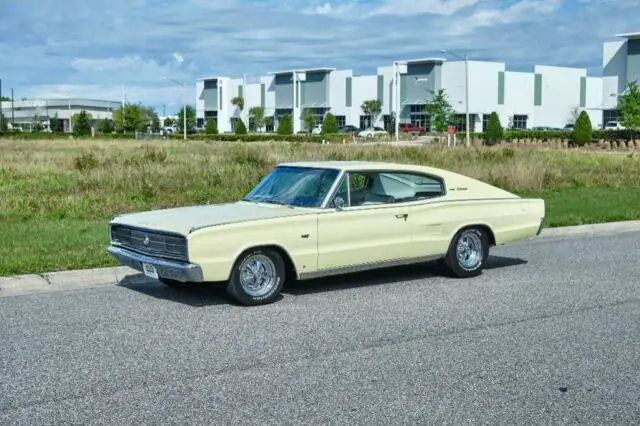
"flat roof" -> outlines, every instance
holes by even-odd
[[[393,61],[395,62],[411,64],[423,63],[440,62],[445,62],[446,60],[445,58],[435,57],[429,57],[425,58],[422,58],[405,60]]]
[[[310,161],[288,162],[279,163],[278,166],[300,167],[317,168],[323,168],[343,170],[380,170],[380,169],[389,171],[394,170],[428,171],[442,174],[442,173],[447,171],[431,167],[420,165],[395,163],[391,162],[359,161],[341,161]]]
[[[628,33],[616,34],[616,37],[631,39],[640,39],[640,32],[632,32]]]
[[[216,76],[213,76],[209,77],[203,77],[198,79],[198,81],[213,80],[218,80],[226,78],[228,78],[229,77]]]
[[[318,68],[296,69],[282,71],[270,72],[267,74],[272,75],[276,75],[291,74],[294,72],[326,72],[335,71],[336,69],[337,68],[327,67],[321,67],[323,68]]]

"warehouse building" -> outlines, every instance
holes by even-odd
[[[303,127],[302,112],[308,110],[320,119],[329,111],[336,116],[339,125],[352,125],[362,128],[373,125],[392,130],[393,118],[398,110],[399,122],[429,128],[429,118],[423,108],[439,89],[445,89],[450,103],[457,113],[457,129],[465,130],[466,94],[465,60],[448,61],[444,58],[422,58],[399,61],[378,68],[375,75],[357,75],[351,70],[328,68],[317,68],[277,71],[261,77],[259,82],[249,84],[242,78],[212,77],[199,79],[196,84],[196,110],[199,128],[207,118],[216,119],[221,132],[231,132],[235,121],[242,116],[244,123],[249,123],[248,110],[254,106],[261,106],[272,120],[265,130],[272,132],[283,113],[294,117],[294,132],[300,131]],[[490,112],[497,111],[503,126],[518,129],[529,129],[538,127],[561,128],[575,120],[580,111],[587,111],[595,128],[600,128],[608,121],[617,117],[616,98],[624,89],[626,81],[640,77],[640,33],[618,35],[622,40],[605,43],[603,53],[603,77],[589,76],[584,68],[534,65],[530,72],[508,71],[505,63],[469,60],[468,65],[468,94],[470,127],[476,131],[484,131]],[[382,112],[375,123],[370,123],[369,118],[361,109],[362,102],[378,98],[382,104]],[[232,105],[231,100],[238,95],[244,98],[244,110]]]
[[[121,102],[79,98],[66,98],[62,99],[33,99],[17,100],[13,102],[2,102],[2,112],[11,127],[15,127],[26,131],[30,130],[37,121],[45,130],[49,129],[50,119],[56,117],[62,120],[64,132],[68,132],[73,129],[69,118],[83,110],[91,114],[94,124],[94,128],[103,119],[112,119],[113,111],[118,109],[122,106]]]

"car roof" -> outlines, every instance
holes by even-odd
[[[451,173],[441,169],[419,165],[394,163],[390,162],[356,161],[303,161],[297,162],[280,163],[279,166],[316,168],[326,168],[350,171],[348,170],[374,170],[397,171],[412,171],[436,174],[441,176]]]

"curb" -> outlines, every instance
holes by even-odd
[[[140,279],[145,282],[149,280],[137,270],[125,266],[115,267],[64,271],[3,277],[0,277],[0,296],[19,295],[105,286],[118,284],[127,278],[127,281]],[[614,222],[553,228],[545,228],[537,238],[570,237],[584,236],[611,235],[629,232],[640,231],[640,220]]]

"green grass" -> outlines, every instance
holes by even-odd
[[[116,265],[106,252],[108,220],[116,213],[186,205],[232,201],[241,197],[278,162],[309,159],[356,160],[379,160],[432,165],[460,172],[523,195],[541,197],[547,201],[549,226],[559,226],[640,218],[640,187],[640,159],[634,154],[610,154],[568,150],[516,147],[482,149],[402,148],[382,145],[375,147],[289,143],[215,143],[200,141],[168,141],[146,142],[121,140],[111,141],[68,140],[48,141],[22,141],[0,140],[0,275],[6,275]]]

